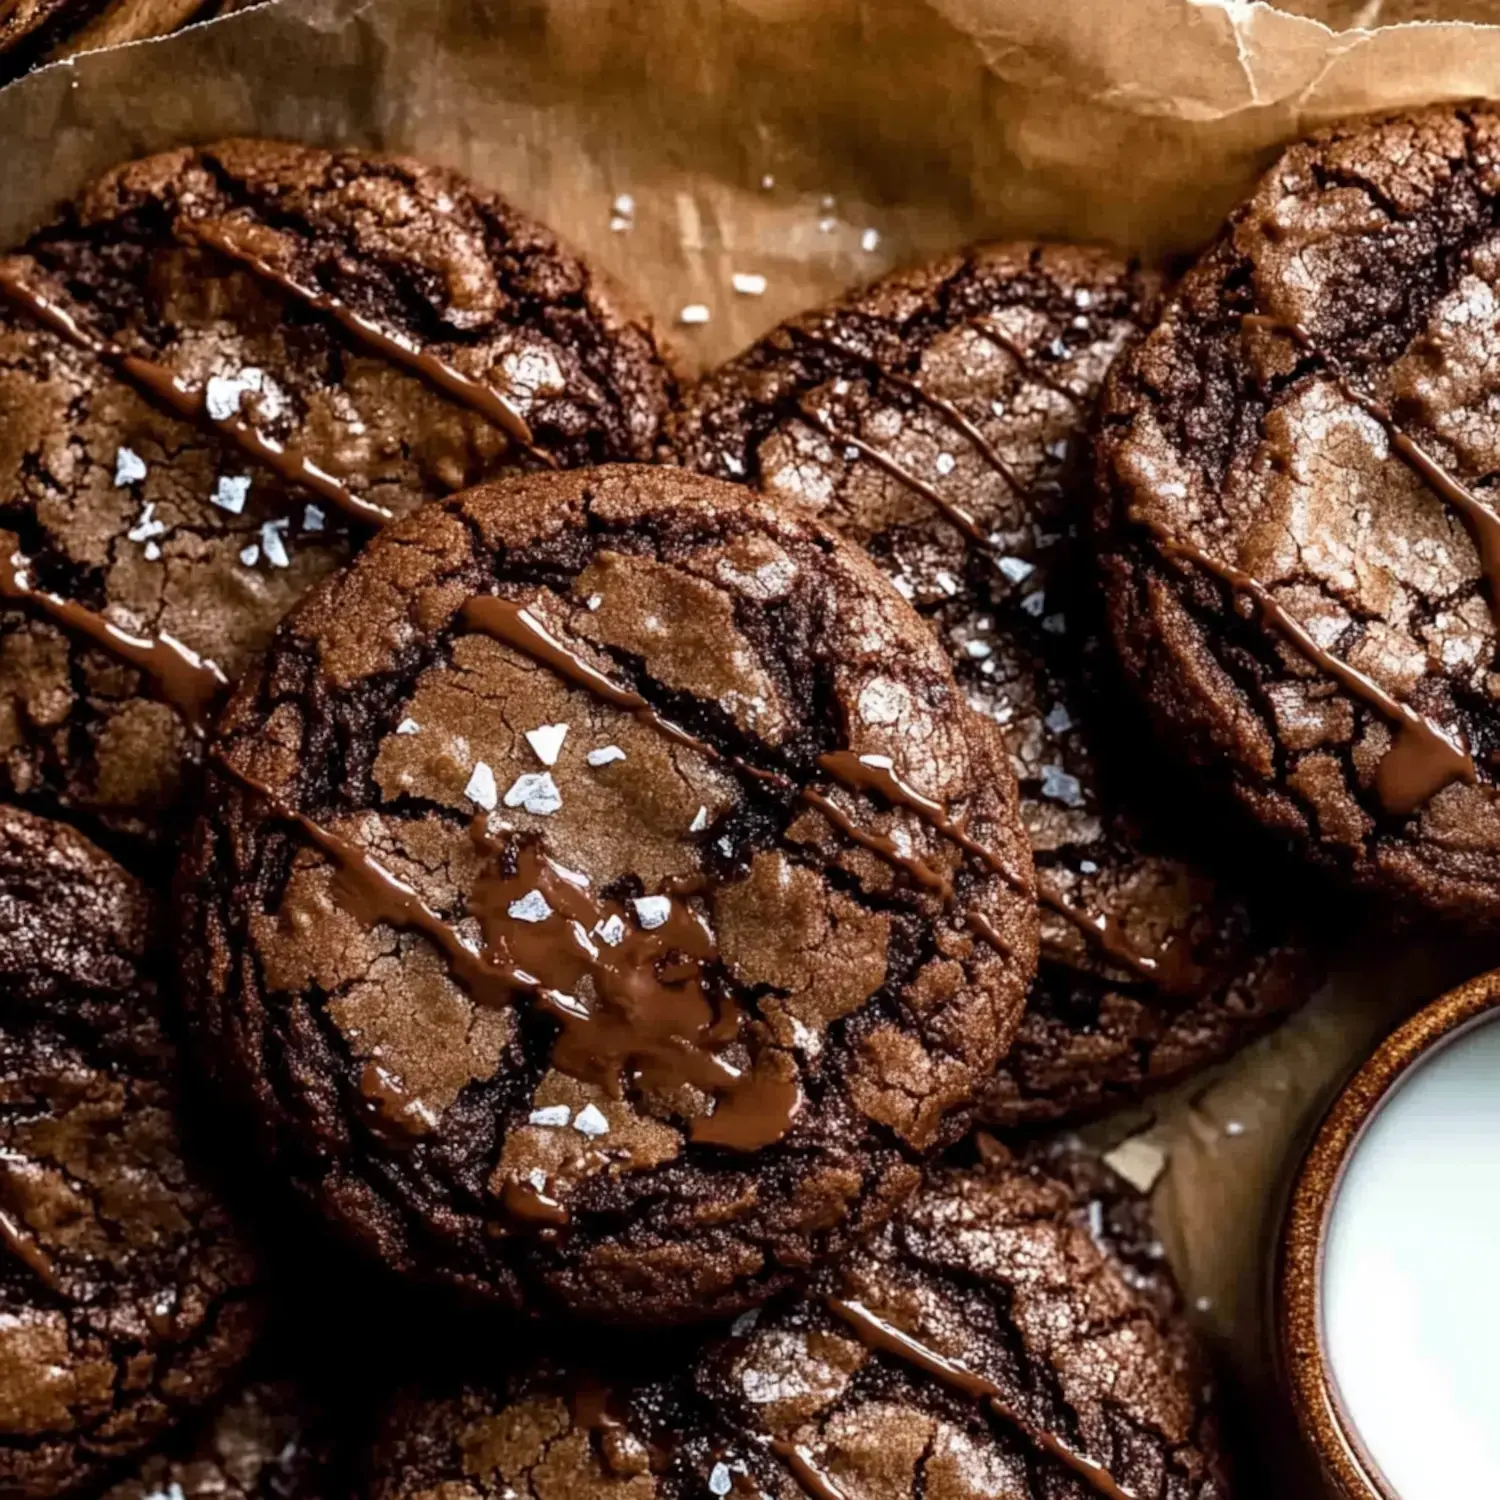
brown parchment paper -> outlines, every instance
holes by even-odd
[[[0,90],[0,244],[16,241],[95,171],[145,152],[241,132],[409,151],[461,168],[552,224],[646,299],[691,364],[721,359],[788,314],[901,262],[992,235],[1102,239],[1153,257],[1192,252],[1285,140],[1330,117],[1500,91],[1500,25],[1500,0],[1288,0],[1298,15],[1241,0],[284,0],[159,41],[93,53]],[[1247,1496],[1315,1496],[1270,1393],[1262,1297],[1277,1196],[1298,1143],[1330,1090],[1404,1011],[1487,962],[1484,952],[1453,941],[1346,932],[1329,986],[1304,1013],[1227,1067],[1091,1133],[1153,1194],[1163,1242],[1227,1371],[1234,1423],[1249,1430]],[[760,295],[735,290],[735,275],[766,278]],[[680,321],[697,304],[708,321]]]

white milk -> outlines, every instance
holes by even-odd
[[[1400,1500],[1457,1500],[1461,1497],[1500,1497],[1500,1020],[1485,1018],[1433,1052],[1392,1091],[1355,1147],[1330,1212],[1322,1282],[1324,1346],[1348,1419]]]

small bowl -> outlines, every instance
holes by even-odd
[[[1282,1371],[1302,1433],[1336,1493],[1346,1500],[1401,1500],[1366,1449],[1345,1409],[1323,1345],[1322,1277],[1330,1215],[1352,1153],[1381,1106],[1413,1068],[1464,1032],[1500,1013],[1500,970],[1473,980],[1436,1000],[1392,1034],[1344,1087],[1324,1119],[1298,1174],[1283,1229],[1277,1273],[1276,1316]]]

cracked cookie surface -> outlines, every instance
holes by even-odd
[[[1053,1150],[1019,1162],[995,1147],[988,1162],[938,1170],[902,1213],[805,1298],[778,1302],[736,1325],[735,1336],[711,1346],[683,1373],[526,1373],[507,1388],[471,1384],[455,1394],[409,1395],[394,1406],[372,1463],[371,1500],[499,1500],[611,1495],[624,1500],[681,1500],[706,1495],[764,1496],[771,1500],[1094,1500],[1149,1495],[1161,1500],[1224,1500],[1228,1494],[1204,1366],[1182,1324],[1145,1203],[1094,1159]]]
[[[1097,591],[1075,534],[1088,509],[1085,430],[1108,365],[1148,321],[1158,297],[1157,279],[1100,250],[998,244],[895,275],[789,322],[692,389],[668,420],[663,442],[676,461],[798,502],[866,549],[939,634],[972,706],[1003,728],[1020,784],[1023,811],[1043,886],[1085,920],[1044,904],[1042,960],[1016,1044],[995,1077],[985,1111],[996,1124],[1037,1123],[1101,1110],[1226,1055],[1304,997],[1313,974],[1272,913],[1250,907],[1160,786],[1139,724],[1100,687]],[[1112,921],[1113,942],[1086,923]]]
[[[256,1379],[227,1399],[204,1421],[175,1434],[169,1442],[104,1492],[101,1500],[281,1500],[334,1500],[351,1492],[342,1470],[342,1454],[326,1415],[296,1379]]]
[[[153,972],[161,941],[148,895],[132,878],[73,830],[13,809],[0,809],[0,1088],[6,1102],[0,1140],[0,1480],[8,1495],[43,1497],[77,1489],[113,1462],[145,1446],[191,1409],[214,1396],[251,1343],[256,1321],[253,1262],[222,1207],[184,1159],[178,1126],[175,1052],[164,1033]]]
[[[1500,740],[1495,620],[1500,598],[1496,473],[1500,271],[1500,115],[1476,105],[1332,128],[1287,151],[1176,290],[1156,328],[1111,376],[1101,424],[1099,520],[1114,641],[1165,738],[1269,827],[1357,886],[1483,925],[1500,919],[1500,811],[1494,767]]]
[[[394,525],[287,620],[262,666],[231,699],[180,885],[188,912],[182,952],[188,1000],[226,1075],[249,1092],[291,1177],[390,1265],[523,1308],[635,1322],[704,1319],[754,1305],[876,1225],[914,1186],[924,1157],[962,1131],[980,1085],[1010,1043],[1036,959],[1031,866],[1003,753],[962,701],[937,643],[869,562],[811,519],[682,470],[618,466],[484,487]]]
[[[455,174],[412,162],[259,141],[237,141],[133,162],[105,176],[0,268],[0,546],[30,559],[0,591],[0,793],[46,808],[58,805],[127,836],[167,843],[200,727],[224,678],[235,678],[297,598],[347,557],[391,513],[523,466],[576,465],[647,456],[673,384],[645,322],[547,231]],[[42,595],[59,594],[75,608],[68,616]],[[121,632],[155,653],[132,652]]]

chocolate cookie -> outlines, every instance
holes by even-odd
[[[108,857],[72,830],[12,809],[0,809],[0,1090],[5,1102],[0,1151],[0,1489],[14,1497],[55,1496],[89,1482],[106,1464],[143,1447],[188,1411],[214,1395],[247,1349],[254,1330],[253,1264],[223,1209],[183,1157],[176,1118],[175,1057],[164,1032],[152,969],[161,941],[146,892]]]
[[[407,1399],[396,1406],[373,1463],[372,1500],[619,1495],[622,1500],[688,1500],[692,1497],[743,1495],[779,1500],[1100,1500],[1223,1500],[1228,1495],[1204,1369],[1178,1316],[1168,1273],[1143,1242],[1144,1207],[1097,1162],[1059,1162],[1071,1182],[997,1152],[985,1165],[939,1171],[904,1213],[807,1298],[747,1316],[685,1374],[637,1381],[527,1374],[503,1390],[471,1385],[455,1396]]]
[[[101,1500],[336,1500],[350,1491],[341,1450],[324,1412],[295,1379],[253,1381],[222,1404],[206,1421],[175,1435],[172,1441],[106,1490]]]
[[[166,35],[184,26],[246,8],[260,0],[10,0],[0,12],[0,85],[13,80],[32,67],[88,50]]]
[[[1500,170],[1500,114],[1478,105],[1329,129],[1287,152],[1179,286],[1156,329],[1111,378],[1102,422],[1099,516],[1113,632],[1126,666],[1169,743],[1230,789],[1258,819],[1358,885],[1482,924],[1500,919],[1500,813],[1495,766],[1500,744],[1495,611],[1500,608],[1497,375]]]
[[[1145,794],[1155,775],[1128,712],[1104,697],[1095,668],[1100,627],[1095,588],[1075,534],[1088,509],[1084,429],[1107,366],[1149,317],[1158,295],[1157,279],[1099,250],[995,245],[891,277],[786,324],[692,390],[667,424],[666,443],[682,463],[798,501],[869,551],[940,635],[971,704],[1004,728],[1014,760],[1043,895],[1043,958],[1019,1038],[993,1085],[988,1111],[995,1123],[1018,1124],[1097,1110],[1225,1055],[1306,994],[1309,979],[1270,912],[1256,912],[1196,852],[1209,841],[1186,839],[1170,798]]]
[[[1010,1043],[1035,961],[1034,889],[1009,769],[958,693],[937,643],[868,561],[814,521],[712,480],[644,466],[518,479],[430,507],[388,530],[294,614],[230,703],[183,877],[186,992],[226,1076],[250,1089],[291,1177],[391,1265],[524,1308],[635,1322],[712,1318],[753,1305],[875,1227],[915,1185],[923,1157],[964,1129],[978,1088]]]
[[[647,456],[673,385],[646,326],[548,232],[454,174],[404,160],[243,141],[151,158],[113,171],[0,267],[0,559],[0,794],[69,808],[132,836],[170,837],[183,771],[225,685],[263,645],[285,610],[393,514],[518,466],[576,465]]]

